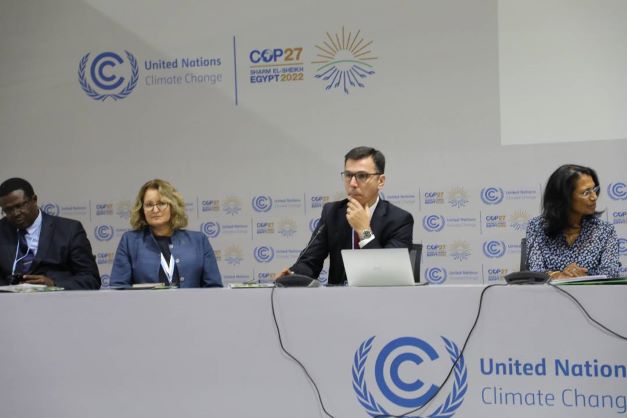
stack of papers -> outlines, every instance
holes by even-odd
[[[45,292],[63,290],[63,288],[57,287],[49,287],[45,285],[31,284],[26,283],[23,283],[16,285],[0,286],[0,292],[21,293],[41,292]]]
[[[275,283],[251,283],[245,282],[243,283],[230,283],[229,282],[228,287],[233,289],[252,288],[270,288],[275,287]]]
[[[173,286],[167,285],[163,283],[137,283],[132,285],[131,289],[173,289],[177,288],[177,286]]]
[[[580,285],[603,284],[627,284],[627,278],[609,278],[604,275],[598,275],[596,276],[584,276],[572,278],[556,279],[551,280],[551,283],[557,285]]]

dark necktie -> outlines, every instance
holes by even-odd
[[[19,245],[18,256],[16,265],[15,270],[16,273],[26,274],[29,272],[35,257],[33,251],[28,248],[26,237],[26,230],[20,229],[18,232],[18,239]]]
[[[359,243],[360,241],[359,235],[358,235],[357,231],[354,231],[353,237],[354,243],[354,249],[360,249]]]

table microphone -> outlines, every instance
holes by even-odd
[[[289,274],[275,280],[275,285],[278,287],[319,287],[320,284],[319,280],[300,274]],[[294,264],[297,264],[319,235],[324,229],[325,225],[321,223],[304,249],[302,250]]]

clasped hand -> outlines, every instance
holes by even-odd
[[[565,267],[562,271],[551,277],[556,279],[565,278],[572,278],[577,277],[586,276],[588,272],[587,268],[580,266],[576,263],[573,262]]]

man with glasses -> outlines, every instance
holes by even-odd
[[[43,213],[37,205],[37,197],[30,183],[20,178],[11,178],[0,184],[0,206],[4,217],[0,221],[0,285],[26,283],[60,287],[68,290],[83,289],[99,289],[101,283],[98,269],[93,256],[90,243],[80,222]]]
[[[343,285],[347,279],[341,256],[341,249],[408,248],[412,245],[413,219],[411,214],[380,198],[379,193],[385,182],[385,159],[382,153],[374,148],[362,146],[351,150],[345,155],[344,170],[341,174],[347,198],[337,202],[331,202],[324,205],[319,225],[313,233],[309,244],[301,254],[294,265],[280,272],[277,277],[295,273],[312,277],[318,277],[322,269],[324,260],[330,255],[330,266],[328,278],[328,285]]]

